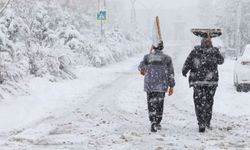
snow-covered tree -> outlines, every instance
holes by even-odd
[[[8,80],[14,81],[18,81],[21,78],[27,74],[27,65],[25,65],[25,58],[26,52],[24,43],[22,43],[22,41],[26,36],[27,38],[27,33],[29,32],[28,28],[21,18],[17,17],[14,15],[12,10],[8,10],[5,15],[0,18],[0,44],[1,62],[0,64],[2,69],[0,70],[1,74],[1,81]]]
[[[219,0],[216,3],[217,9],[221,10],[219,14],[218,15],[217,21],[217,25],[223,28],[224,34],[224,40],[228,47],[239,49],[242,49],[245,45],[246,44],[250,42],[249,31],[250,29],[249,24],[250,20],[248,19],[250,16],[250,6],[248,1],[242,0],[241,1],[237,0],[229,0],[231,1],[223,0],[219,1]]]
[[[100,34],[99,25],[96,21],[96,14],[97,2],[90,2],[86,0],[67,0],[63,1],[55,0],[45,0],[41,1],[25,0],[10,1],[0,18],[0,89],[8,93],[15,93],[14,91],[18,89],[24,89],[17,82],[22,81],[31,76],[40,77],[45,77],[54,82],[63,79],[74,79],[77,77],[71,72],[71,68],[80,65],[84,66],[89,65],[99,67],[111,63],[119,61],[143,49],[139,46],[138,41],[145,40],[141,33],[133,31],[133,32],[121,28],[117,16],[113,16],[110,22],[106,22],[106,37],[104,42],[99,42],[100,38]],[[112,5],[106,6],[114,11],[119,9],[114,9],[118,3],[112,3]],[[5,96],[0,95],[0,98]]]

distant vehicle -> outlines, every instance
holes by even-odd
[[[245,92],[249,91],[250,87],[250,44],[246,46],[242,56],[240,56],[237,60],[235,64],[234,73],[234,84],[238,92],[244,91]]]

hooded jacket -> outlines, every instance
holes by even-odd
[[[144,85],[144,91],[147,92],[167,92],[168,88],[170,87],[174,87],[175,85],[174,74],[174,70],[171,57],[165,54],[160,50],[155,50],[155,51],[151,53],[144,56],[143,60],[138,67],[139,71],[143,71],[145,72]]]

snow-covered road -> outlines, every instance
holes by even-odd
[[[233,86],[232,79],[233,62],[228,60],[220,69],[221,82],[216,95],[212,125],[214,130],[208,130],[204,135],[197,132],[197,123],[194,111],[192,97],[192,89],[188,88],[187,79],[180,75],[181,66],[185,58],[179,56],[186,56],[180,53],[180,51],[174,51],[171,55],[173,56],[176,70],[176,77],[177,85],[175,89],[175,93],[173,97],[166,97],[163,124],[163,130],[157,133],[152,134],[148,131],[150,125],[148,119],[146,100],[146,96],[142,89],[143,85],[143,78],[137,73],[137,66],[141,59],[143,54],[120,63],[99,69],[91,68],[79,69],[78,73],[79,79],[62,83],[55,84],[48,88],[46,83],[43,92],[34,92],[39,101],[43,99],[44,103],[39,102],[38,106],[31,100],[26,100],[27,109],[30,104],[30,112],[23,112],[20,107],[18,112],[20,116],[27,116],[29,121],[16,120],[12,111],[18,106],[22,107],[24,102],[12,106],[11,102],[0,104],[3,108],[0,112],[5,114],[5,119],[1,120],[0,145],[0,150],[6,150],[77,150],[100,149],[128,150],[133,149],[137,150],[188,149],[250,149],[250,93],[236,93]],[[186,49],[186,47],[175,46],[168,49],[171,53],[175,49]],[[51,90],[59,94],[55,94],[47,95]],[[38,113],[37,117],[29,113]],[[35,98],[31,94],[28,99]],[[39,105],[45,110],[39,109]],[[44,81],[39,81],[36,85]],[[5,105],[8,109],[3,109]]]

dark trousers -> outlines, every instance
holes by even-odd
[[[194,86],[194,92],[193,99],[194,97],[195,110],[199,126],[200,125],[210,125],[210,122],[212,118],[212,113],[214,101],[214,97],[217,87],[218,86]]]
[[[147,101],[148,105],[149,119],[152,122],[150,123],[155,123],[160,124],[162,119],[163,114],[164,104],[165,93],[161,92],[147,92]]]

